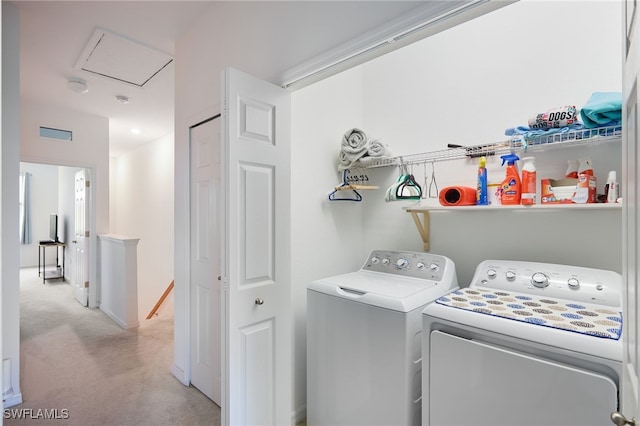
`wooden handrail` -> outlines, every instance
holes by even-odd
[[[163,294],[153,308],[146,318],[147,319],[149,319],[153,317],[156,313],[156,312],[164,301],[173,288],[174,286],[174,281],[173,279]]]

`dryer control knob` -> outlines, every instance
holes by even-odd
[[[578,279],[574,278],[569,278],[567,282],[569,288],[573,289],[577,289],[580,287],[580,283]]]
[[[409,263],[409,262],[407,259],[401,258],[397,260],[396,265],[398,269],[405,269],[408,267]]]
[[[509,281],[514,281],[516,277],[516,273],[512,271],[507,271],[505,274],[506,279]]]
[[[540,288],[544,288],[548,286],[549,284],[549,279],[544,273],[538,272],[532,275],[531,281],[534,286]]]

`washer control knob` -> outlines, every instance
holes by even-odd
[[[532,275],[531,281],[534,286],[540,288],[544,288],[548,286],[549,284],[549,280],[547,276],[543,273],[539,272],[537,272]]]
[[[567,282],[567,285],[572,289],[577,289],[580,287],[580,283],[578,279],[576,278],[569,278]]]
[[[596,287],[596,288],[598,291],[602,291],[604,288],[605,287],[601,284],[598,284]]]
[[[497,272],[493,269],[489,269],[487,272],[488,277],[491,278],[495,278],[497,274]]]
[[[407,259],[401,258],[397,260],[396,265],[398,269],[405,269],[408,267],[409,263],[409,262]]]
[[[419,270],[424,270],[425,268],[425,264],[422,262],[420,262],[416,264],[416,268]]]
[[[512,271],[507,271],[505,274],[506,279],[509,281],[514,281],[516,277],[516,273]]]
[[[382,264],[386,266],[387,265],[391,262],[390,261],[388,258],[384,258],[382,261]]]
[[[435,263],[431,263],[429,266],[430,271],[433,272],[437,272],[439,269],[439,265]]]
[[[374,256],[373,258],[372,256],[371,263],[373,264],[377,264],[381,261],[380,260],[379,258]]]

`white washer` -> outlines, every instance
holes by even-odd
[[[421,348],[422,310],[426,304],[458,287],[454,263],[447,257],[426,253],[375,250],[360,270],[315,281],[307,287],[307,422],[308,426],[325,425],[386,425],[419,425],[421,405]]]
[[[518,261],[488,260],[479,264],[469,287],[459,289],[429,305],[423,310],[423,352],[430,364],[423,367],[423,425],[441,426],[595,425],[610,424],[609,414],[618,410],[618,393],[622,368],[622,277],[615,272],[572,266]]]

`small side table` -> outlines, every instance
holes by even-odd
[[[62,279],[64,282],[65,249],[66,245],[61,242],[45,241],[41,241],[39,245],[38,275],[38,276],[43,278],[43,284],[45,284],[46,280],[57,279]],[[55,247],[56,251],[56,265],[55,270],[46,271],[46,249],[49,247]],[[62,254],[62,265],[59,261],[59,254],[61,248]]]

